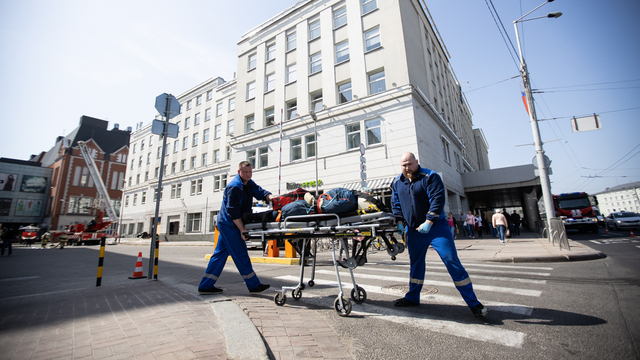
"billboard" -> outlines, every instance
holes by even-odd
[[[599,115],[595,114],[591,116],[581,117],[578,118],[574,117],[571,120],[572,132],[581,132],[585,131],[598,130],[602,129]]]
[[[0,190],[5,191],[13,191],[15,187],[15,182],[17,179],[18,175],[14,174],[0,173]]]
[[[41,212],[42,206],[42,200],[24,199],[18,199],[15,212],[15,216],[39,216]]]
[[[21,192],[38,193],[45,193],[47,188],[47,178],[39,176],[23,175],[20,190]]]

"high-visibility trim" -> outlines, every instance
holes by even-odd
[[[256,276],[255,272],[253,272],[247,275],[243,275],[242,278],[246,280],[251,278],[255,276]]]
[[[410,279],[410,283],[420,284],[424,284],[424,280],[417,279],[411,278]]]
[[[205,277],[213,280],[216,281],[218,280],[218,277],[210,274],[205,273],[204,276]]]
[[[469,277],[465,279],[457,282],[455,281],[454,280],[454,285],[457,287],[459,287],[467,285],[471,283],[471,281]]]

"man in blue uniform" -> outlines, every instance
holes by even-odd
[[[466,271],[458,258],[453,238],[444,213],[445,197],[445,188],[439,175],[432,170],[420,167],[413,153],[406,152],[402,155],[400,161],[402,170],[402,174],[396,177],[392,184],[392,210],[398,224],[399,232],[406,232],[407,247],[410,259],[410,281],[409,290],[404,297],[395,301],[394,305],[399,307],[418,306],[420,302],[420,293],[424,282],[426,266],[425,261],[427,250],[430,245],[434,248],[443,261],[456,287],[475,316],[485,316],[489,310],[478,301],[472,287],[471,281]]]
[[[252,180],[252,168],[251,163],[244,161],[239,164],[238,175],[226,186],[217,224],[219,232],[218,242],[198,289],[200,294],[211,294],[222,293],[222,289],[214,287],[221,273],[230,254],[245,283],[250,292],[255,293],[266,291],[271,286],[261,283],[254,271],[247,251],[244,224],[242,220],[242,214],[252,212],[252,199],[271,201],[272,197],[271,193],[263,189]]]

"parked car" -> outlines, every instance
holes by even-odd
[[[640,228],[640,214],[631,212],[615,212],[608,215],[605,220],[608,227],[618,230],[625,229],[636,229]]]
[[[605,227],[605,219],[604,217],[596,207],[593,207],[594,212],[596,216],[598,225],[602,227]]]

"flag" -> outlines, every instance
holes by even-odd
[[[521,92],[522,96],[522,99],[526,110],[529,115],[529,109],[527,103],[526,95],[525,92]]]

